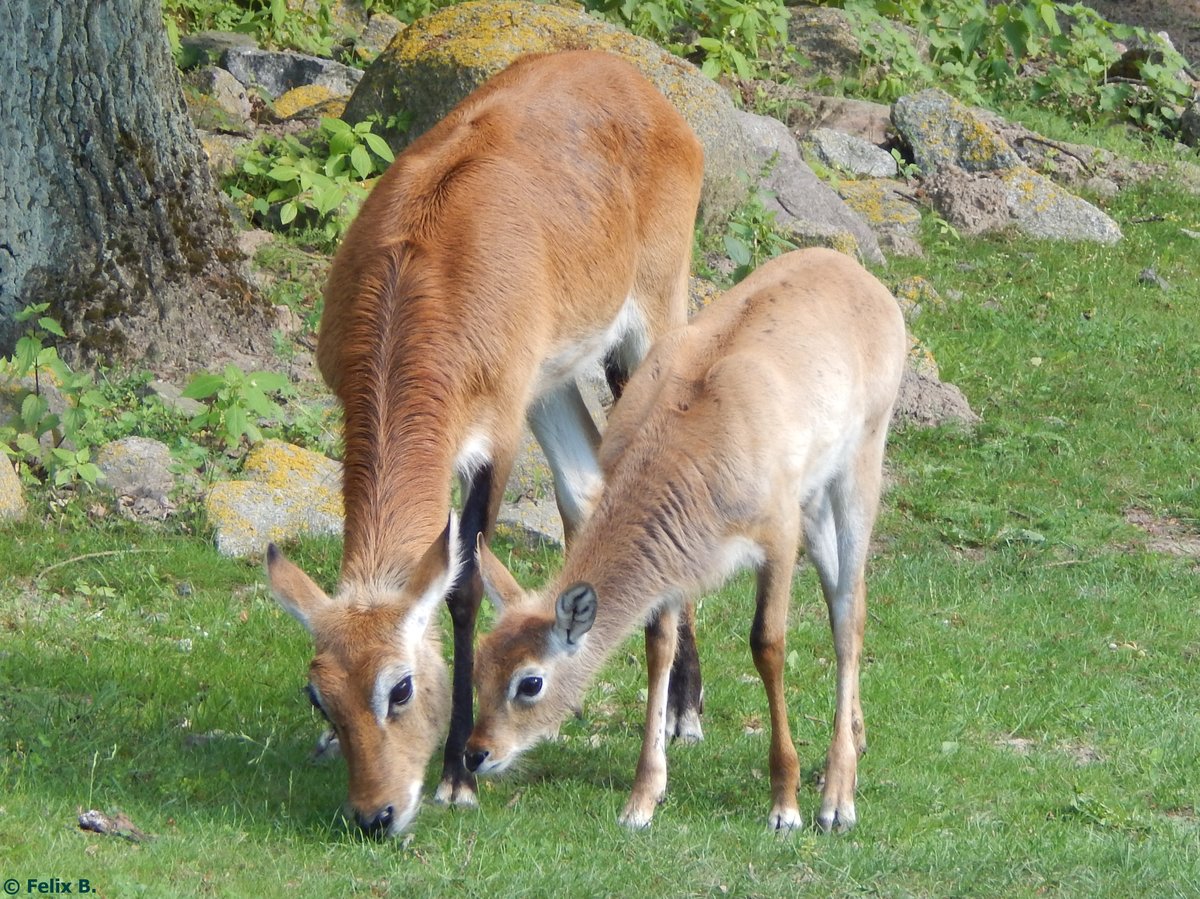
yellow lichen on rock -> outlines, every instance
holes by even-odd
[[[318,84],[308,84],[287,91],[273,102],[275,113],[282,118],[289,118],[304,110],[338,99],[328,87]],[[336,114],[340,116],[340,110],[344,110],[344,100],[337,105],[341,108]],[[329,107],[331,112],[338,107]]]

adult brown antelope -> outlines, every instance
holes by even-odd
[[[648,696],[644,739],[633,788],[620,820],[630,827],[647,826],[667,787],[664,723],[667,679],[676,641],[674,617],[680,604],[748,565],[757,570],[757,606],[749,637],[754,663],[764,683],[770,710],[771,829],[791,830],[802,823],[797,803],[798,763],[789,728],[783,681],[786,624],[793,568],[802,534],[828,605],[837,659],[836,709],[818,823],[826,831],[854,826],[857,760],[866,745],[859,691],[859,669],[865,621],[865,561],[880,497],[885,439],[908,348],[898,303],[872,275],[848,257],[826,249],[794,251],[765,265],[681,329],[659,341],[633,377],[609,421],[600,454],[605,490],[548,591],[528,596],[482,543],[476,548],[486,591],[501,611],[495,629],[481,640],[475,667],[479,717],[467,745],[467,767],[484,774],[502,771],[580,705],[585,688],[604,662],[637,626],[647,621]]]
[[[423,772],[449,720],[439,801],[475,804],[475,780],[463,765],[464,743],[471,730],[473,630],[482,589],[470,548],[490,536],[526,417],[550,463],[568,541],[575,536],[599,492],[598,434],[576,386],[575,376],[601,359],[616,394],[657,336],[683,323],[692,234],[702,178],[702,148],[682,117],[631,65],[605,53],[584,51],[522,58],[475,91],[399,156],[368,197],[337,254],[328,280],[317,354],[320,371],[344,408],[344,546],[339,590],[332,599],[273,547],[268,552],[268,579],[281,604],[307,627],[315,642],[308,694],[334,728],[349,769],[349,804],[363,830],[393,836],[407,825],[418,808]],[[434,618],[444,596],[453,622],[454,674],[451,696]],[[447,526],[452,477],[462,480],[463,510],[457,528]],[[698,706],[698,682],[692,679],[679,707],[693,714]],[[469,558],[457,567],[454,529]]]

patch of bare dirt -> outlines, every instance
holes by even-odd
[[[1125,511],[1125,520],[1146,535],[1146,547],[1149,551],[1173,555],[1200,558],[1200,530],[1195,522],[1186,522],[1171,516],[1159,516],[1145,509],[1134,507]]]

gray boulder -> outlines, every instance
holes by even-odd
[[[27,510],[23,486],[12,465],[7,459],[0,459],[0,522],[9,521],[19,521],[23,519]]]
[[[261,88],[274,100],[293,88],[313,85],[325,88],[334,96],[349,97],[363,76],[362,71],[327,59],[293,52],[263,50],[253,47],[232,47],[223,54],[221,63],[243,86]]]
[[[277,440],[266,440],[247,455],[243,468],[244,480],[216,482],[204,500],[209,522],[214,526],[217,550],[224,556],[245,557],[261,554],[269,541],[281,541],[305,535],[340,534],[343,522],[340,464],[321,455]]]
[[[583,48],[605,50],[630,61],[675,104],[705,147],[705,175],[700,209],[705,222],[720,221],[745,198],[746,188],[740,176],[751,168],[730,96],[695,67],[650,42],[573,9],[516,0],[477,0],[444,8],[414,22],[371,64],[347,105],[343,118],[354,123],[375,115],[384,121],[401,112],[412,114],[411,126],[403,133],[394,130],[382,132],[397,152],[426,131],[471,91],[523,54]]]
[[[808,132],[804,139],[805,145],[819,161],[829,167],[861,177],[876,178],[892,178],[898,175],[898,167],[896,161],[889,153],[879,147],[860,138],[846,133],[822,127]]]
[[[941,90],[932,89],[899,99],[893,109],[893,123],[911,149],[916,164],[929,179],[927,186],[939,209],[953,225],[977,233],[1013,225],[1032,237],[1114,243],[1122,237],[1118,224],[1095,206],[1071,194],[1025,164],[1009,144],[981,116]]]
[[[170,496],[176,485],[176,475],[171,471],[172,460],[168,446],[159,441],[135,436],[130,436],[104,445],[97,451],[96,464],[102,474],[97,485],[110,491],[115,497],[117,510],[127,517],[137,520],[162,520],[174,513],[175,508]]]
[[[870,228],[830,187],[823,183],[801,159],[798,146],[787,127],[775,119],[739,111],[738,117],[752,153],[771,168],[759,185],[773,195],[766,203],[767,208],[775,211],[777,224],[784,226],[803,244],[829,246],[852,254],[856,249],[868,263],[882,264],[885,260],[877,240]]]

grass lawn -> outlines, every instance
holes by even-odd
[[[925,274],[945,299],[926,308],[913,327],[984,418],[977,431],[897,432],[888,451],[891,482],[869,571],[870,613],[862,694],[871,750],[861,762],[857,829],[844,836],[768,834],[766,704],[747,649],[752,580],[741,575],[699,608],[700,647],[706,680],[705,742],[671,748],[671,794],[647,833],[627,833],[615,823],[631,782],[640,742],[643,658],[636,642],[617,655],[560,741],[532,751],[520,772],[483,787],[477,812],[425,806],[408,836],[389,843],[364,842],[338,815],[345,792],[344,763],[309,761],[321,724],[302,695],[308,638],[270,599],[259,567],[218,558],[202,528],[156,530],[36,504],[31,523],[0,529],[0,881],[58,880],[108,896],[851,896],[1187,896],[1200,894],[1200,598],[1200,508],[1200,244],[1197,200],[1163,185],[1123,194],[1109,205],[1127,235],[1116,248],[1045,244],[1014,239],[960,240],[929,225],[926,260],[895,261],[883,277]],[[800,809],[813,818],[833,704],[832,648],[814,574],[802,565],[795,582],[789,664],[793,727],[805,772]],[[124,812],[150,838],[140,842],[82,833],[75,820],[87,808]],[[340,549],[335,541],[311,541],[290,551],[326,587],[336,580]],[[538,584],[558,562],[552,555],[517,554],[518,573]],[[1173,286],[1169,292],[1138,282],[1148,266]]]

